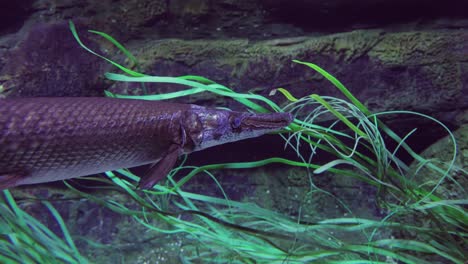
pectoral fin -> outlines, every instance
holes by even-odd
[[[143,189],[148,189],[152,188],[155,184],[167,176],[167,175],[174,166],[177,160],[179,155],[180,150],[178,147],[171,151],[164,157],[158,162],[150,167],[146,173],[140,180],[139,187]]]

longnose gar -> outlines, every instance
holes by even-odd
[[[140,181],[140,187],[149,188],[165,177],[175,164],[179,155],[226,143],[259,136],[269,132],[276,131],[288,125],[292,120],[292,116],[288,113],[257,114],[216,109],[189,104],[180,104],[157,101],[105,98],[64,98],[40,97],[34,98],[0,99],[0,189],[26,184],[49,182],[100,173],[105,171],[138,166],[148,164],[153,164]]]

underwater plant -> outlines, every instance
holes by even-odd
[[[272,263],[301,263],[314,260],[331,262],[360,263],[392,260],[407,263],[424,263],[424,259],[460,263],[466,259],[466,241],[468,217],[465,208],[467,200],[450,200],[436,196],[434,191],[445,181],[449,180],[455,183],[463,194],[467,191],[450,176],[457,152],[455,139],[449,129],[434,118],[410,111],[395,111],[380,113],[372,113],[338,80],[319,66],[308,62],[294,61],[318,72],[339,89],[348,100],[322,96],[315,94],[298,99],[282,88],[277,89],[292,103],[283,108],[261,95],[238,93],[224,86],[200,76],[165,77],[151,76],[131,70],[104,57],[127,75],[106,73],[107,78],[114,81],[172,83],[188,86],[187,90],[155,95],[130,96],[107,93],[108,96],[160,100],[207,92],[234,99],[255,112],[286,111],[294,112],[296,118],[283,136],[287,144],[296,151],[300,162],[276,157],[264,160],[239,163],[213,164],[192,168],[182,166],[172,171],[172,176],[182,169],[192,169],[176,183],[170,176],[168,186],[159,185],[146,193],[144,198],[134,191],[134,182],[138,177],[123,169],[117,172],[129,178],[112,178],[114,182],[123,188],[143,206],[145,212],[161,213],[161,208],[152,201],[159,195],[172,195],[180,197],[184,201],[175,203],[180,212],[163,216],[180,232],[187,232],[204,245],[213,244],[217,247],[206,247],[208,252],[214,248],[223,248],[241,262],[260,261]],[[327,171],[337,175],[354,178],[375,187],[377,191],[376,195],[379,205],[387,214],[379,221],[357,217],[328,219],[314,223],[301,222],[300,216],[296,219],[264,209],[252,204],[236,202],[183,191],[183,187],[194,175],[218,169],[234,169],[258,167],[271,163],[277,163],[313,169],[316,174]],[[435,122],[447,131],[453,144],[453,158],[446,167],[416,154],[405,141],[411,133],[402,138],[396,134],[380,120],[381,115],[406,114],[423,116]],[[440,174],[434,184],[417,182],[409,166],[399,159],[397,153],[401,148],[409,153],[418,164],[418,172],[423,166]],[[311,163],[311,157],[302,157],[301,148],[312,148],[312,154],[318,149],[331,153],[337,158],[326,164],[319,165]],[[368,240],[358,244],[335,237],[330,240],[328,230],[339,230],[352,233],[363,233]],[[399,238],[382,239],[375,235],[383,230],[395,230],[418,233],[415,239]],[[114,39],[103,32],[89,31],[99,34],[116,45],[134,64],[138,64],[134,56]],[[331,114],[337,120],[325,128],[314,122],[322,116]],[[178,217],[185,213],[197,215],[202,226],[196,226],[194,222],[186,223]],[[405,222],[407,215],[422,217],[427,221],[425,227]],[[396,149],[388,150],[385,136],[397,143]],[[71,24],[72,32],[82,47],[99,56],[84,46]],[[290,241],[287,247],[282,247],[271,240]],[[139,222],[151,228],[146,214]],[[315,186],[311,179],[311,191],[322,191]],[[334,129],[337,124],[345,125],[347,129]],[[193,201],[201,201],[206,205],[201,208]]]
[[[19,207],[11,194],[8,190],[4,190],[0,196],[0,262],[5,264],[16,263],[88,263],[85,257],[80,254],[72,239],[64,222],[57,210],[47,201],[42,202],[51,214],[58,224],[62,233],[64,238],[59,237],[46,226]]]
[[[136,187],[139,177],[125,169],[105,173],[109,178],[87,178],[93,181],[98,181],[124,194],[137,204],[138,208],[116,200],[102,198],[67,184],[72,191],[117,213],[128,216],[151,232],[184,237],[178,256],[180,263],[431,263],[464,263],[467,259],[468,215],[466,211],[467,199],[450,199],[436,195],[436,190],[447,181],[452,181],[462,194],[466,192],[456,179],[450,177],[457,151],[455,140],[449,129],[433,118],[409,111],[396,111],[380,113],[373,113],[348,91],[343,84],[329,73],[315,64],[297,60],[293,61],[317,71],[343,93],[347,100],[313,94],[303,98],[297,98],[284,88],[277,89],[290,103],[283,108],[262,95],[238,93],[227,87],[200,76],[189,75],[177,77],[150,76],[123,66],[92,51],[81,42],[73,24],[69,24],[78,43],[86,50],[104,59],[124,72],[124,74],[106,73],[107,78],[114,81],[146,83],[150,82],[179,84],[185,86],[185,90],[162,94],[137,96],[119,95],[107,92],[107,96],[125,98],[129,97],[150,100],[163,100],[207,92],[236,100],[252,111],[259,112],[288,111],[294,113],[296,119],[287,129],[281,132],[287,146],[296,151],[298,159],[293,160],[277,157],[247,162],[212,164],[196,167],[187,165],[183,162],[171,171],[165,184],[161,183],[148,190],[140,190]],[[348,177],[369,185],[375,188],[378,205],[384,214],[380,219],[370,219],[355,213],[340,199],[316,186],[312,177],[308,178],[310,187],[308,195],[324,194],[333,198],[337,205],[347,208],[349,215],[335,218],[323,218],[316,221],[309,221],[300,214],[294,215],[279,213],[250,202],[230,200],[213,173],[217,169],[227,169],[231,170],[261,167],[268,164],[282,164],[293,167],[310,169],[315,174],[330,173],[338,177]],[[431,119],[446,129],[453,144],[453,159],[443,166],[435,161],[428,160],[413,151],[406,141],[411,133],[401,138],[381,121],[381,116],[395,113],[418,115]],[[217,184],[224,198],[186,191],[186,184],[198,174],[207,174]],[[90,31],[103,37],[118,47],[134,64],[138,65],[136,58],[122,45],[104,32]],[[334,155],[334,160],[325,164],[314,164],[311,159],[318,149]],[[418,164],[416,172],[397,157],[400,150],[406,150]],[[414,176],[424,168],[438,173],[439,177],[421,182]],[[330,124],[324,127],[317,121],[324,116],[332,116],[335,120]],[[388,148],[388,139],[396,142],[397,147],[392,150]],[[304,149],[311,150],[309,157],[302,154]],[[89,242],[91,246],[104,246]],[[12,244],[10,250],[18,250]]]

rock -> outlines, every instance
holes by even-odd
[[[411,166],[413,173],[417,173],[414,177],[415,181],[422,185],[423,184],[427,186],[434,187],[438,186],[435,192],[436,195],[445,199],[466,199],[468,192],[465,187],[468,186],[468,124],[465,124],[452,133],[456,141],[456,154],[452,170],[442,179],[444,175],[425,166],[421,170],[420,166],[423,165],[417,162],[413,162]],[[446,136],[430,146],[420,154],[423,157],[433,164],[438,166],[444,170],[448,170],[454,155],[454,143],[450,137]]]
[[[98,96],[102,94],[102,87],[102,72],[105,64],[102,60],[88,53],[84,52],[73,37],[67,23],[62,23],[33,25],[16,45],[5,53],[4,64],[0,73],[0,83],[8,96]],[[90,40],[83,36],[83,41],[88,44]],[[99,50],[97,46],[91,43],[95,50]]]

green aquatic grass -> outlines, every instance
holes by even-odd
[[[65,239],[59,237],[51,231],[43,224],[20,208],[17,204],[8,190],[4,190],[1,195],[0,200],[0,262],[5,264],[16,263],[20,264],[31,263],[88,263],[88,261],[80,254],[73,241],[61,217],[54,207],[48,202],[44,200],[43,204],[57,222]]]
[[[297,152],[298,160],[290,160],[278,157],[262,160],[238,163],[209,164],[199,167],[188,167],[183,164],[171,171],[166,184],[156,185],[153,189],[142,191],[136,188],[139,177],[126,170],[107,172],[108,178],[88,178],[108,185],[126,195],[140,207],[131,207],[126,203],[100,198],[69,186],[71,190],[90,200],[121,214],[130,216],[150,232],[173,235],[182,234],[188,239],[180,256],[182,263],[204,262],[215,263],[268,263],[396,263],[429,263],[438,262],[463,263],[468,257],[466,253],[468,216],[465,209],[468,204],[468,200],[448,200],[437,196],[434,191],[450,178],[449,173],[452,168],[456,152],[456,144],[452,134],[447,130],[453,141],[454,157],[445,168],[439,167],[437,163],[423,158],[413,151],[406,141],[412,135],[398,136],[379,119],[383,115],[400,114],[404,112],[372,113],[338,80],[319,66],[308,62],[294,61],[320,73],[345,95],[346,100],[314,94],[303,98],[297,98],[285,89],[278,89],[291,103],[285,107],[281,107],[267,98],[259,95],[239,93],[203,77],[189,75],[177,77],[150,76],[127,68],[87,48],[80,40],[72,23],[70,27],[77,41],[83,48],[113,64],[125,74],[107,73],[106,77],[114,81],[171,83],[180,85],[181,90],[165,94],[137,96],[118,95],[107,92],[107,96],[153,100],[164,100],[205,92],[231,98],[241,103],[248,109],[255,112],[289,111],[295,114],[295,120],[282,134],[286,145]],[[208,174],[221,191],[222,183],[217,182],[214,172],[220,169],[242,169],[259,167],[274,163],[308,169],[315,173],[332,173],[338,177],[351,177],[375,187],[378,191],[376,197],[382,210],[388,211],[387,215],[378,220],[360,217],[340,199],[314,186],[313,175],[309,177],[311,194],[333,197],[337,205],[348,209],[349,217],[329,219],[325,217],[315,222],[305,222],[300,215],[286,215],[249,203],[231,200],[225,193],[222,198],[184,191],[185,186],[194,177],[203,173]],[[430,182],[417,182],[406,164],[397,158],[400,149],[404,149],[420,163],[419,168],[426,167],[440,174],[435,184]],[[313,164],[313,156],[319,149],[334,155],[336,159],[326,164]],[[136,58],[113,38],[102,32],[89,31],[106,38],[138,65]],[[70,236],[66,235],[62,242],[72,255],[77,253]],[[335,117],[331,125],[322,126],[316,121],[324,116]],[[388,239],[378,234],[394,232],[411,235]],[[397,148],[392,150],[387,148],[386,136],[397,143]],[[312,149],[312,155],[307,157],[300,154],[304,148]],[[41,248],[30,247],[31,254],[40,254]],[[418,222],[405,221],[406,217],[415,218]],[[19,244],[14,236],[10,243]],[[171,177],[177,174],[180,180],[176,181]],[[18,248],[18,254],[27,254]],[[459,191],[463,192],[463,186],[458,185]],[[336,129],[340,125],[348,129]],[[437,120],[423,116],[441,124]],[[365,148],[367,154],[359,150]],[[421,114],[409,112],[404,114]]]
[[[338,256],[352,262],[367,259],[377,259],[390,256],[405,263],[431,263],[409,254],[415,251],[440,255],[456,263],[462,263],[445,251],[440,250],[430,244],[412,240],[390,239],[381,239],[359,244],[332,236],[330,231],[337,232],[355,233],[370,232],[376,229],[410,230],[421,234],[438,235],[432,228],[415,226],[390,221],[384,222],[359,218],[346,218],[328,219],[315,223],[300,223],[289,217],[259,207],[254,204],[244,203],[176,190],[169,186],[157,185],[154,191],[145,191],[145,198],[138,194],[135,185],[138,177],[125,170],[118,170],[123,178],[109,172],[108,175],[115,185],[119,186],[142,206],[141,210],[130,209],[124,204],[96,197],[79,191],[70,186],[70,188],[84,197],[104,205],[113,210],[133,217],[141,224],[150,230],[160,233],[173,234],[185,233],[206,251],[204,258],[211,259],[215,256],[219,256],[219,263],[225,263],[226,258],[243,260],[239,263],[246,263],[250,260],[259,260],[270,263],[279,263],[287,259],[291,263],[303,263],[309,261],[333,261]],[[161,193],[169,193],[183,198],[185,203],[173,203],[179,208],[170,212],[163,212],[158,204],[154,202]],[[153,219],[158,219],[170,224],[171,229],[163,229],[154,224]],[[299,247],[282,247],[272,241],[294,242]],[[195,201],[210,205],[208,215],[205,209],[196,206]],[[181,216],[188,214],[195,216],[198,220],[190,221],[182,220]],[[185,256],[188,260],[201,257],[200,256]]]
[[[464,207],[468,202],[464,200],[455,202],[445,201],[434,195],[434,191],[447,178],[455,160],[457,149],[454,137],[446,127],[435,119],[418,113],[397,111],[381,113],[371,113],[338,79],[315,64],[296,60],[294,62],[304,65],[318,72],[342,92],[349,101],[313,94],[309,97],[297,99],[285,89],[279,89],[291,103],[284,109],[263,96],[238,93],[224,86],[202,77],[192,76],[170,77],[149,76],[144,74],[126,76],[121,74],[107,73],[106,77],[114,81],[171,83],[181,85],[184,90],[166,94],[132,97],[140,99],[161,100],[189,95],[202,92],[208,92],[234,99],[245,105],[249,109],[256,112],[282,111],[286,110],[295,113],[296,117],[305,116],[302,120],[298,118],[288,127],[289,137],[285,137],[287,144],[296,150],[301,161],[292,161],[279,158],[273,158],[261,161],[225,164],[213,164],[194,169],[178,182],[174,182],[167,193],[176,193],[180,195],[181,189],[191,178],[199,173],[216,169],[229,169],[257,167],[270,163],[279,163],[313,169],[315,173],[332,172],[339,175],[355,178],[377,187],[379,191],[378,196],[381,206],[391,212],[377,225],[373,226],[367,246],[369,251],[379,255],[386,255],[407,263],[417,263],[418,258],[413,258],[403,251],[423,252],[436,255],[451,261],[461,263],[465,257],[463,245],[466,241],[466,224],[468,220]],[[399,137],[378,118],[383,115],[400,114],[403,113],[423,116],[432,120],[446,129],[453,143],[453,157],[445,170],[415,153],[405,141],[410,135]],[[409,215],[415,212],[422,212],[432,224],[430,231],[418,229],[417,232],[429,240],[440,241],[431,245],[420,242],[402,243],[401,240],[395,241],[395,247],[401,249],[399,255],[392,255],[381,248],[372,248],[376,245],[390,245],[392,241],[376,244],[373,240],[375,233],[384,228],[388,228],[387,224],[394,218]],[[441,174],[438,183],[431,188],[410,180],[408,166],[398,159],[397,153],[400,148],[405,150],[422,165]],[[309,146],[312,150],[321,149],[335,155],[337,159],[327,164],[318,165],[310,162],[313,157],[301,157],[300,148]],[[334,115],[337,121],[328,127],[319,126],[313,122],[322,115]],[[399,143],[395,150],[387,150],[384,135]],[[341,122],[349,128],[349,132],[332,129]],[[359,145],[365,148],[373,154],[366,155],[357,151]],[[398,229],[411,229],[409,224],[399,224]],[[358,172],[344,168],[343,164],[354,166]],[[343,141],[353,139],[356,144],[349,146]],[[454,247],[442,247],[448,240]],[[262,213],[269,216],[263,220],[273,222],[270,214]],[[185,202],[191,204],[191,199],[183,195]],[[362,245],[353,245],[351,251],[356,250]],[[205,198],[204,203],[211,204],[215,202]],[[108,95],[118,97],[129,97],[122,95],[116,95],[108,93]],[[258,216],[258,210],[253,210],[252,213]],[[314,106],[314,110],[310,112],[310,106]],[[457,244],[457,239],[465,242]]]

